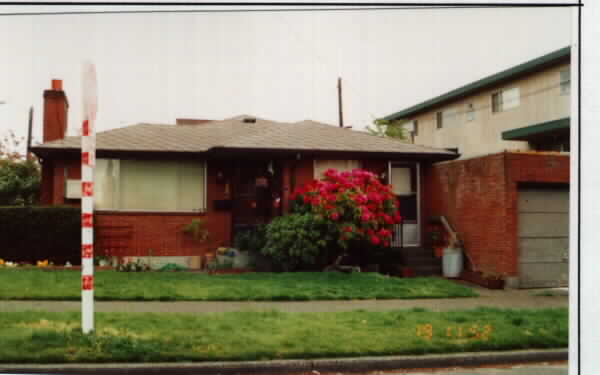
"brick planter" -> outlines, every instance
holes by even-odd
[[[481,272],[477,272],[465,270],[460,274],[460,279],[482,286],[489,289],[504,289],[504,285],[505,281],[503,279],[491,278],[485,278]]]

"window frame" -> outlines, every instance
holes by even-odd
[[[571,81],[571,72],[570,67],[566,67],[568,68],[564,68],[559,71],[559,87],[560,95],[563,96],[570,95]],[[568,74],[568,78],[567,80],[563,80],[563,76],[564,72]]]
[[[474,104],[472,103],[468,103],[466,106],[467,108],[465,112],[465,116],[466,122],[470,122],[475,120],[475,111]]]
[[[436,129],[443,129],[443,111],[437,111],[436,114]]]
[[[173,213],[185,215],[194,214],[206,214],[208,210],[207,190],[208,186],[208,162],[205,160],[198,160],[193,163],[199,163],[202,167],[203,178],[202,187],[203,191],[201,200],[202,207],[199,209],[188,209],[184,210],[172,209],[144,209],[122,208],[96,208],[96,203],[94,200],[94,211],[99,212],[117,212],[121,213],[125,212],[140,213],[145,213],[166,214]],[[154,162],[164,160],[144,159],[130,159],[108,158],[99,158],[102,159],[118,160],[119,162],[122,160],[132,160]],[[121,194],[120,187],[120,180],[119,182],[119,187],[118,194]],[[98,181],[94,175],[94,184]],[[121,199],[120,195],[117,198],[120,204]],[[188,161],[180,160],[176,162],[190,162]]]
[[[515,86],[510,88],[505,88],[497,90],[491,93],[490,97],[491,99],[491,112],[492,114],[504,112],[520,107],[521,103],[521,95],[519,86]],[[517,92],[517,103],[513,105],[512,103],[510,107],[507,107],[507,102],[504,96],[509,92],[514,90],[518,91]],[[498,101],[493,100],[497,97],[500,100]]]

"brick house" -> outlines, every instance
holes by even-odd
[[[503,275],[509,286],[518,287],[566,286],[568,282],[568,235],[570,111],[570,47],[566,47],[468,84],[385,117],[385,119],[400,121],[411,131],[414,144],[457,150],[461,157],[456,160],[425,165],[423,175],[426,199],[423,210],[424,217],[444,215],[461,238],[472,269]]]
[[[139,124],[97,133],[95,184],[95,226],[97,251],[110,250],[113,255],[142,256],[185,257],[189,264],[197,264],[200,257],[219,246],[231,244],[236,232],[253,225],[270,221],[273,217],[288,212],[289,194],[297,187],[318,177],[328,168],[347,170],[359,167],[372,171],[387,182],[391,182],[400,201],[404,224],[396,230],[394,246],[419,247],[422,243],[423,223],[421,209],[425,204],[424,172],[433,163],[457,158],[458,154],[452,151],[406,143],[307,120],[296,123],[281,123],[244,115],[218,121],[179,119],[176,124]],[[44,93],[44,143],[31,149],[42,161],[42,204],[53,205],[67,204],[79,206],[80,178],[80,137],[65,137],[68,101],[59,81]],[[209,242],[199,245],[182,233],[182,228],[196,218],[204,218],[211,234]]]

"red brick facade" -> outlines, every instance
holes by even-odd
[[[231,176],[230,162],[209,161],[207,167],[207,210],[205,214],[186,213],[138,212],[116,211],[99,211],[95,212],[96,250],[101,253],[110,248],[110,255],[127,256],[200,256],[221,246],[231,246],[232,215],[230,210],[216,210],[213,201],[231,199],[231,186],[228,186],[227,179],[219,181],[217,174]],[[44,194],[49,197],[46,204],[59,205],[64,204],[79,205],[79,200],[65,200],[65,176],[69,179],[81,179],[80,160],[55,160],[45,164],[43,170],[52,176],[51,184],[44,187]],[[304,184],[312,180],[314,175],[313,159],[303,159],[298,161],[288,161],[284,163],[284,193],[287,186],[289,192],[296,186]],[[183,233],[183,228],[195,218],[205,219],[210,236],[206,243],[198,243]],[[364,161],[364,168],[377,173],[387,170],[387,161]],[[114,239],[106,238],[115,235]]]
[[[569,183],[569,156],[557,154],[506,152],[477,158],[441,163],[427,167],[424,172],[425,205],[424,209],[425,217],[444,214],[463,240],[466,251],[479,270],[517,276],[518,271],[517,220],[518,185],[525,183]]]

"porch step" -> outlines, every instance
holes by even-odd
[[[419,265],[419,266],[412,267],[414,275],[423,277],[428,276],[441,276],[442,274],[442,266],[440,265],[431,265],[423,266]]]
[[[438,276],[442,274],[442,259],[435,257],[433,249],[419,247],[400,248],[401,256],[402,266],[412,269],[415,276]]]

